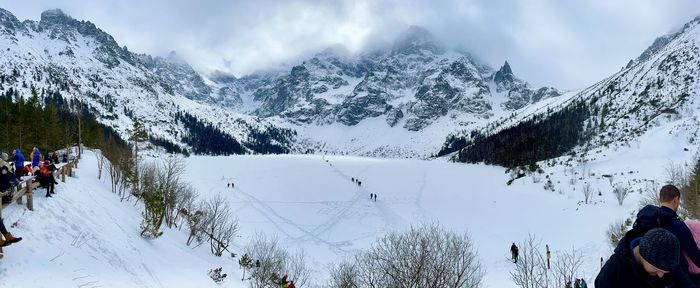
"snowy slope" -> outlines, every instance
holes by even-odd
[[[75,178],[66,177],[66,182],[56,186],[56,193],[53,198],[44,198],[44,189],[35,191],[34,211],[28,211],[25,206],[11,205],[2,212],[5,222],[12,234],[25,238],[21,242],[5,248],[5,257],[0,263],[0,287],[217,287],[206,273],[221,260],[209,255],[207,250],[193,250],[184,244],[186,236],[177,230],[169,231],[163,237],[153,241],[145,240],[139,236],[139,225],[141,221],[140,206],[130,202],[120,202],[118,197],[110,192],[109,183],[97,179],[96,158],[92,152],[87,151],[77,167]]]

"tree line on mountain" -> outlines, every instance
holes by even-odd
[[[192,147],[192,152],[196,154],[221,155],[240,154],[244,154],[246,151],[243,145],[230,135],[222,131],[210,123],[205,122],[186,112],[177,112],[174,118],[186,128],[186,132],[182,139],[182,141]]]
[[[529,119],[522,121],[515,125],[492,134],[488,134],[481,131],[472,131],[468,137],[450,137],[437,156],[442,156],[458,151],[455,160],[459,162],[477,163],[481,162],[509,167],[527,166],[542,160],[558,157],[568,152],[576,146],[585,142],[589,135],[584,128],[585,121],[592,115],[586,102],[579,102],[558,111],[535,115]]]
[[[34,146],[46,151],[52,151],[64,148],[68,145],[75,145],[80,139],[84,145],[95,147],[102,147],[112,140],[115,144],[126,148],[126,144],[113,129],[98,122],[88,107],[73,99],[66,101],[58,90],[40,89],[30,86],[30,96],[26,101],[19,91],[10,87],[0,93],[0,124],[4,130],[0,132],[0,148],[4,151],[12,151],[18,148],[24,151],[30,151]]]

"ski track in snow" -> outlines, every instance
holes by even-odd
[[[342,201],[264,201],[241,189],[239,185],[234,188],[234,197],[244,201],[233,201],[244,205],[234,210],[234,214],[248,208],[253,208],[269,221],[279,231],[288,238],[288,244],[295,245],[310,241],[327,246],[337,255],[345,255],[349,252],[343,248],[358,240],[376,237],[377,233],[364,233],[355,238],[338,241],[332,241],[323,237],[330,231],[339,227],[339,223],[358,211],[364,210],[358,204],[372,192],[365,187],[351,182],[357,188],[350,199]],[[306,228],[287,217],[281,215],[269,204],[324,204],[335,212],[322,223],[316,225],[311,229]],[[385,228],[396,226],[401,227],[406,226],[408,222],[383,201],[372,202],[373,209],[383,218]],[[350,176],[331,163],[323,161],[323,165],[327,165],[339,177],[346,181],[352,180]],[[210,183],[207,188],[211,190],[220,185]],[[422,196],[423,185],[418,192]],[[371,167],[365,167],[362,171],[367,171]],[[293,227],[293,231],[288,230],[287,226]],[[298,236],[296,232],[301,232],[302,236]],[[223,178],[229,182],[231,178]],[[420,201],[420,197],[415,201]]]
[[[234,190],[246,197],[252,201],[251,206],[259,212],[265,217],[281,232],[288,236],[292,240],[298,241],[312,239],[319,243],[325,244],[330,248],[338,253],[346,252],[340,247],[340,243],[334,243],[323,239],[311,231],[309,231],[288,218],[282,216],[278,213],[270,206],[268,204],[245,192],[239,188],[235,188]],[[281,226],[272,218],[276,218],[302,232],[309,237],[305,238],[295,236]]]

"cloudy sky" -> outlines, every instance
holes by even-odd
[[[113,36],[121,44],[136,52],[163,56],[174,49],[201,71],[224,70],[239,76],[261,69],[296,63],[301,57],[335,44],[342,44],[355,53],[378,43],[390,42],[410,25],[422,25],[447,44],[464,47],[496,68],[507,59],[517,75],[535,85],[548,85],[566,89],[583,88],[617,71],[631,59],[636,57],[659,36],[678,28],[700,14],[700,1],[694,0],[511,0],[359,0],[337,1],[305,0],[151,0],[147,1],[127,0],[112,1],[94,0],[0,0],[0,7],[9,10],[21,20],[29,19],[38,20],[42,10],[59,8],[76,19],[90,21]]]

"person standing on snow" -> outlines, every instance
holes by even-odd
[[[37,167],[41,161],[43,157],[41,154],[40,150],[38,148],[34,147],[32,152],[30,156],[32,163],[32,167]]]
[[[23,154],[21,152],[19,148],[18,148],[14,151],[13,155],[13,159],[15,166],[15,170],[16,178],[20,179],[24,174],[24,164],[25,158]]]
[[[513,242],[510,249],[512,257],[513,263],[517,263],[518,257],[518,252],[519,254],[518,248],[514,242]]]
[[[551,256],[551,252],[547,243],[546,248],[546,253],[547,265],[547,269],[551,269],[550,262]]]

